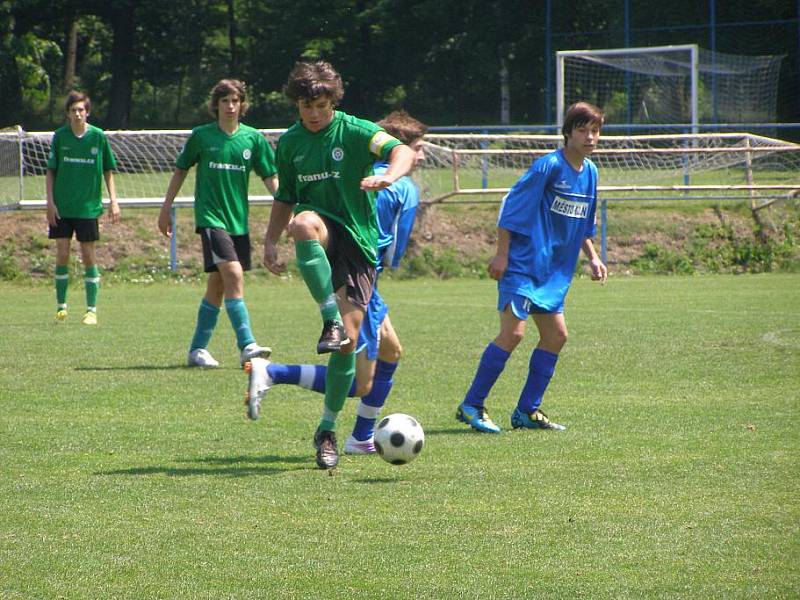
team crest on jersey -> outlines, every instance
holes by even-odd
[[[339,147],[334,147],[331,154],[333,160],[337,161],[341,161],[344,157],[344,153],[343,149]]]
[[[244,149],[242,155],[245,160],[250,160],[252,154],[250,149]]]
[[[92,147],[90,151],[92,155],[97,155],[98,153],[98,147],[94,146],[96,147]]]

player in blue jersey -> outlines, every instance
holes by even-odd
[[[373,441],[374,425],[393,384],[393,376],[402,353],[402,347],[388,315],[388,307],[379,293],[376,280],[361,327],[357,346],[356,375],[348,393],[348,397],[361,396],[353,432],[345,442],[345,454],[370,454],[375,452]],[[388,187],[378,192],[376,199],[378,230],[378,273],[385,267],[397,268],[409,242],[419,201],[418,187],[409,176],[403,176]],[[266,362],[267,386],[279,384],[293,384],[321,393],[325,393],[326,365],[289,365]],[[388,133],[410,147],[414,152],[414,167],[424,158],[423,139],[428,127],[404,111],[394,111],[377,123]],[[378,160],[373,168],[375,175],[383,174],[388,167],[388,160]],[[258,403],[249,402],[248,417],[258,418]]]
[[[605,283],[608,270],[596,253],[591,239],[595,233],[595,216],[597,193],[597,168],[587,157],[596,149],[604,119],[602,111],[591,104],[580,102],[568,107],[563,125],[564,147],[536,160],[528,171],[512,188],[503,201],[499,213],[497,251],[488,266],[489,275],[498,281],[498,310],[500,314],[500,333],[484,350],[472,383],[456,413],[456,418],[480,432],[498,433],[502,430],[491,420],[484,406],[485,400],[511,354],[523,338],[528,316],[532,317],[539,334],[539,341],[530,358],[528,376],[510,420],[513,428],[564,430],[564,426],[553,422],[539,409],[543,396],[553,374],[559,354],[567,340],[567,329],[563,312],[565,297],[569,289],[581,249],[589,260],[593,279]]]

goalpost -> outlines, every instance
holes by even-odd
[[[602,107],[609,123],[629,125],[636,129],[655,126],[663,132],[698,133],[700,124],[774,123],[776,119],[778,80],[783,55],[747,56],[708,51],[693,44],[669,46],[562,51],[556,52],[557,114],[560,127],[566,107],[580,99]]]

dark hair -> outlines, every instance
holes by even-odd
[[[214,118],[218,118],[219,102],[221,98],[233,94],[237,94],[241,103],[239,116],[243,117],[249,108],[249,104],[246,100],[246,84],[240,80],[232,79],[221,79],[214,87],[211,92],[208,108],[210,113]]]
[[[77,102],[84,102],[84,105],[87,112],[91,112],[91,101],[89,97],[86,93],[76,90],[71,90],[66,97],[64,105],[65,112],[69,112],[70,107]]]
[[[562,128],[562,134],[566,143],[568,137],[574,129],[592,123],[597,123],[601,128],[604,123],[604,114],[601,109],[587,102],[576,102],[569,107],[566,112]]]
[[[407,145],[422,137],[427,133],[428,129],[427,125],[410,116],[405,110],[398,110],[392,112],[376,123],[382,127],[391,135]]]
[[[283,88],[284,95],[294,102],[302,99],[310,100],[325,96],[331,99],[334,106],[340,102],[344,95],[344,89],[341,77],[331,64],[325,61],[317,61],[313,62],[296,62]]]

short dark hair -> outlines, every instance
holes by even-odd
[[[597,123],[601,128],[604,123],[604,114],[602,110],[596,106],[586,102],[576,102],[567,109],[562,127],[562,134],[566,143],[568,137],[575,128],[592,123]]]
[[[341,77],[331,64],[325,61],[305,62],[296,62],[283,88],[284,94],[294,102],[303,99],[310,100],[325,96],[331,99],[333,105],[338,105],[344,95],[344,87]]]
[[[64,105],[65,112],[69,112],[70,107],[77,102],[84,102],[84,105],[87,112],[91,112],[91,101],[89,97],[86,93],[76,90],[71,90],[66,97]]]
[[[391,135],[407,145],[422,137],[427,133],[428,129],[427,125],[412,117],[404,110],[398,110],[390,113],[376,124],[382,127]]]
[[[231,94],[237,94],[241,103],[239,117],[243,117],[249,108],[249,104],[246,100],[246,84],[242,81],[234,79],[221,79],[214,87],[211,92],[208,107],[209,111],[214,118],[218,118],[219,103],[220,99]]]

